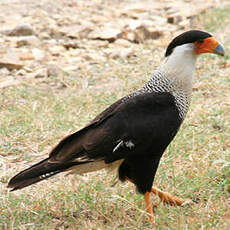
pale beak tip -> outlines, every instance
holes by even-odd
[[[213,52],[214,53],[218,55],[224,56],[225,54],[224,48],[222,44],[218,44],[218,45]]]

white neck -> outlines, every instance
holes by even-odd
[[[164,59],[162,63],[159,67],[158,70],[164,73],[165,76],[174,84],[174,83],[189,96],[191,95],[194,76],[195,65],[197,56],[194,51],[194,45],[190,43],[191,44],[186,44],[176,47],[170,55]]]

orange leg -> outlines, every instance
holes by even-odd
[[[144,197],[146,205],[146,210],[148,214],[150,222],[153,224],[155,224],[155,222],[153,214],[153,209],[151,201],[151,192],[146,192],[144,195]],[[126,178],[129,182],[134,183],[131,178],[126,177]]]
[[[153,214],[153,210],[151,202],[151,192],[146,192],[144,195],[144,197],[146,205],[146,210],[149,216],[149,219],[152,224],[155,224],[155,222]]]
[[[162,202],[166,204],[168,204],[172,206],[182,206],[184,205],[193,203],[193,201],[189,199],[184,199],[174,196],[155,187],[152,187],[152,188],[151,192],[156,195],[158,195],[161,201]]]
[[[179,198],[161,190],[155,187],[152,187],[151,192],[146,192],[144,195],[144,197],[146,205],[146,210],[149,216],[149,219],[152,224],[155,224],[153,209],[151,201],[151,193],[158,195],[162,203],[169,204],[172,206],[177,206],[175,205],[182,206],[188,204],[193,203],[193,201],[189,199],[185,199]],[[126,179],[132,183],[133,183],[133,181],[127,177]]]

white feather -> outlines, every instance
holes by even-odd
[[[119,142],[115,147],[113,150],[113,154],[116,150],[117,151],[118,148],[122,146],[123,146],[124,143],[123,140],[119,140],[116,142]]]
[[[119,160],[112,163],[106,164],[103,160],[99,161],[91,162],[84,164],[77,165],[72,167],[67,170],[68,172],[69,173],[65,175],[74,174],[82,174],[91,172],[100,170],[104,168],[108,170],[108,171],[112,171],[118,167],[121,166],[119,165],[123,162],[123,158],[122,160]]]
[[[126,147],[130,148],[130,149],[134,147],[136,145],[130,140],[125,142]]]
[[[190,95],[192,91],[192,87],[194,78],[194,73],[197,56],[195,53],[195,48],[193,43],[188,43],[190,44],[186,44],[176,47],[175,48],[171,54],[167,57],[166,57],[158,69],[159,70],[169,79],[171,80],[172,84],[174,83],[178,87],[182,89],[188,95]]]
[[[136,145],[130,140],[124,142],[124,141],[119,139],[117,142],[120,142],[114,147],[113,152],[113,153],[117,151],[119,148],[124,146],[125,144],[126,147],[131,149],[132,148]]]

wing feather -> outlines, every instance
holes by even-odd
[[[84,128],[66,137],[54,148],[50,154],[50,161],[60,161],[64,162],[69,161],[80,161],[84,159],[91,161],[101,159],[108,163],[131,156],[135,157],[140,155],[149,154],[150,149],[155,149],[156,152],[162,152],[167,146],[175,135],[181,123],[178,115],[178,111],[175,105],[174,98],[170,93],[144,93],[124,100],[122,99],[113,104],[96,117],[91,123]]]

